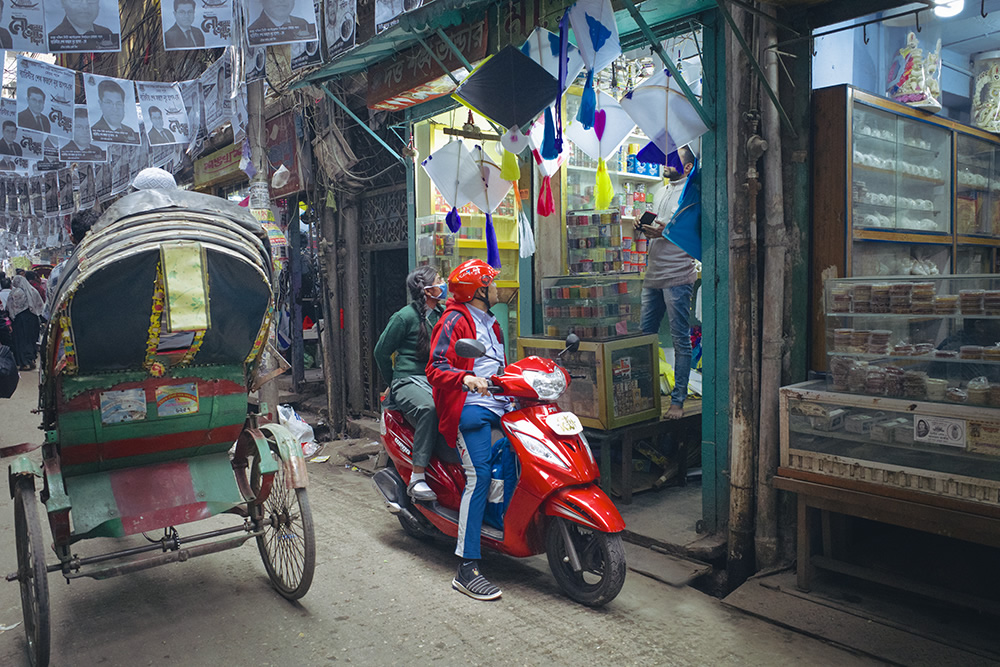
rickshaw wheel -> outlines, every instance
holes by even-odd
[[[18,578],[21,596],[23,617],[30,661],[34,667],[44,667],[49,664],[50,644],[50,624],[49,597],[43,540],[38,518],[33,481],[27,477],[16,481],[14,502],[15,522],[15,533],[18,568]]]
[[[313,520],[306,490],[289,488],[283,464],[279,465],[268,495],[263,502],[252,510],[259,519],[263,535],[257,537],[257,544],[266,570],[275,588],[285,599],[298,600],[306,594],[311,585],[315,566],[315,548]],[[278,457],[272,450],[272,456]]]

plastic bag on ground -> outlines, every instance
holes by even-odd
[[[305,457],[310,457],[318,451],[319,447],[315,441],[314,432],[311,426],[302,419],[290,405],[278,405],[279,423],[283,426],[287,428],[303,449],[303,453]]]

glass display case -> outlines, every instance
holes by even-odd
[[[581,341],[578,351],[558,356],[565,346],[564,339],[523,337],[518,340],[518,358],[534,355],[555,360],[573,376],[569,388],[558,403],[561,408],[575,413],[584,425],[590,428],[610,430],[630,424],[660,417],[659,357],[657,336],[651,335],[621,337],[607,342]]]
[[[612,273],[599,275],[563,276],[542,278],[543,329],[546,336],[563,338],[570,333],[576,333],[582,340],[603,340],[640,333],[641,279],[637,274]]]
[[[813,91],[813,120],[814,150],[817,157],[813,162],[813,303],[822,303],[823,274],[829,275],[832,266],[838,276],[933,276],[956,273],[984,273],[994,271],[1000,239],[1000,203],[993,205],[994,192],[1000,197],[996,155],[1000,142],[992,135],[847,86],[839,86]],[[812,313],[812,368],[826,369],[823,313],[816,307]]]
[[[939,276],[925,279],[899,278],[876,279],[862,278],[828,280],[825,287],[826,351],[829,360],[828,389],[838,392],[941,403],[1000,407],[1000,275]]]
[[[785,474],[852,488],[855,483],[887,487],[887,493],[905,492],[938,496],[995,507],[1000,498],[1000,412],[999,408],[856,395],[827,391],[822,380],[782,387],[780,400],[781,420],[781,465]]]

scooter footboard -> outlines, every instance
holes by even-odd
[[[555,492],[545,501],[543,510],[546,515],[562,517],[589,528],[608,533],[616,533],[625,529],[625,523],[611,499],[596,485],[562,488]]]

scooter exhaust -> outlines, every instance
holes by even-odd
[[[387,469],[383,469],[374,475],[372,479],[372,484],[382,497],[387,508],[391,513],[396,514],[403,512],[409,513],[401,503],[405,503],[405,489],[401,489],[402,480],[393,474]]]

